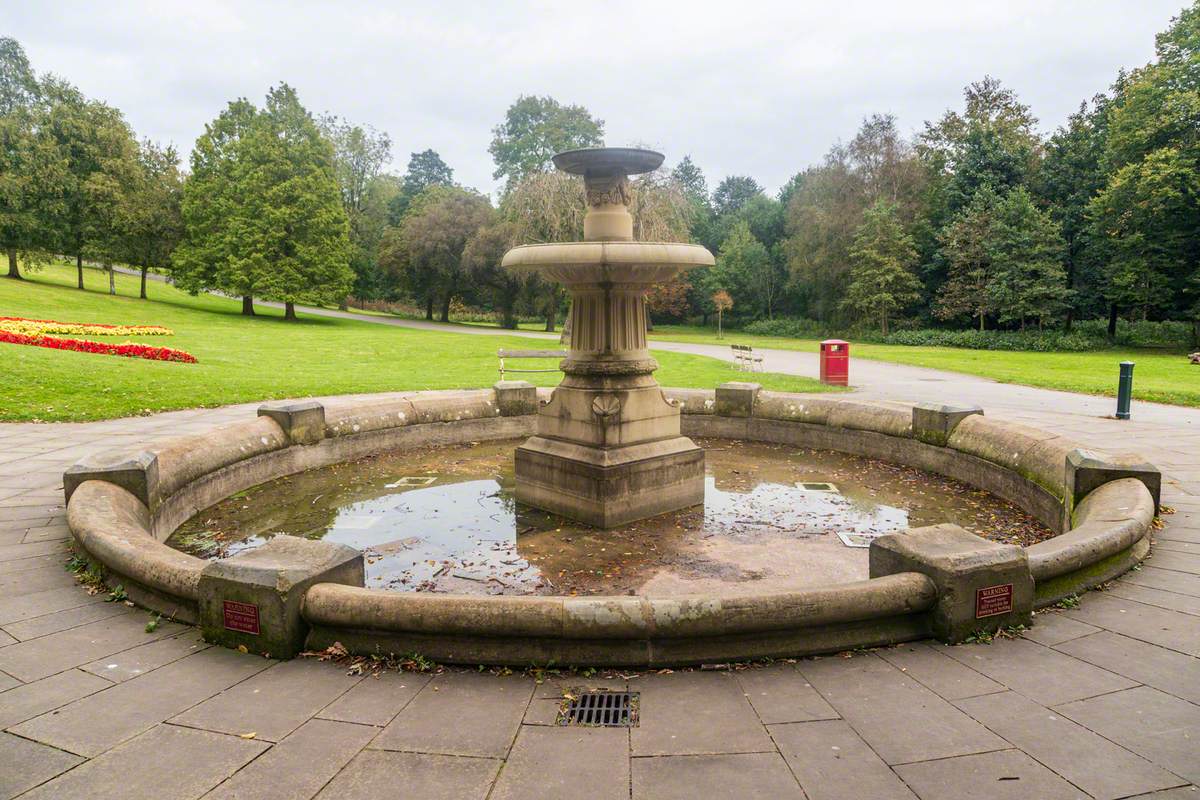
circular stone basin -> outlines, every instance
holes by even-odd
[[[734,594],[748,590],[772,592],[868,578],[868,543],[873,536],[949,521],[994,541],[1027,545],[1054,535],[1028,515],[988,493],[930,473],[850,455],[771,444],[718,439],[698,441],[707,451],[705,504],[611,530],[596,529],[515,503],[512,465],[513,441],[406,451],[298,473],[243,491],[197,514],[170,537],[168,545],[203,558],[221,558],[262,544],[273,535],[287,534],[347,544],[364,552],[367,587],[398,590],[476,594]]]

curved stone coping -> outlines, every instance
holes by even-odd
[[[195,617],[200,575],[207,563],[160,543],[191,514],[238,491],[287,474],[402,447],[433,446],[527,435],[533,430],[538,393],[530,385],[512,381],[489,390],[343,398],[260,409],[261,417],[169,441],[125,461],[106,456],[98,467],[79,466],[64,476],[71,530],[86,551],[138,591],[129,593],[139,603],[188,621]],[[725,384],[716,391],[663,390],[683,410],[685,432],[840,450],[938,471],[1014,500],[1058,528],[1073,526],[1067,533],[1027,549],[1029,573],[1038,584],[1038,605],[1116,576],[1145,555],[1155,507],[1156,471],[1127,457],[1108,472],[1102,455],[1080,452],[1066,439],[979,416],[978,410],[935,409],[933,420],[951,420],[939,434],[910,406],[763,392],[750,384]],[[930,627],[919,620],[897,623],[893,631],[883,620],[924,616],[943,591],[923,573],[905,571],[860,582],[781,594],[728,597],[476,597],[395,593],[320,582],[307,588],[302,614],[324,636],[339,631],[402,633],[404,641],[476,640],[474,653],[499,637],[529,637],[531,657],[539,652],[585,652],[546,643],[566,639],[594,642],[738,639],[748,652],[774,653],[767,644],[752,648],[744,637],[759,634],[775,642],[800,642],[792,634],[809,628],[826,632],[801,648],[811,653],[816,641],[842,643],[853,629],[875,644]],[[660,645],[655,653],[687,651],[686,644]],[[521,652],[512,641],[496,652]]]
[[[310,623],[330,627],[494,637],[521,636],[578,639],[636,639],[715,636],[831,625],[927,611],[936,599],[936,590],[928,576],[909,572],[880,578],[792,592],[718,597],[694,595],[686,596],[504,597],[447,596],[373,590],[336,584],[317,584],[307,593],[302,613]]]

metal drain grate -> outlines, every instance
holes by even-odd
[[[639,693],[600,690],[583,692],[569,698],[560,712],[558,723],[564,725],[610,727],[637,727],[637,718]]]
[[[801,482],[797,486],[805,491],[824,492],[837,492],[835,484],[824,482]]]

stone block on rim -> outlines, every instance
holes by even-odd
[[[992,632],[1008,626],[1029,624],[1032,619],[1034,584],[1024,547],[991,542],[952,524],[941,524],[883,536],[871,542],[869,554],[869,576],[873,578],[905,572],[918,572],[929,576],[937,588],[938,598],[931,612],[932,632],[945,643],[962,642],[975,633]]]
[[[1067,454],[1065,479],[1071,510],[1089,493],[1103,484],[1124,478],[1135,478],[1145,485],[1153,497],[1156,511],[1160,505],[1161,483],[1161,474],[1157,468],[1136,454],[1123,454],[1113,455],[1080,449],[1076,449]]]
[[[526,381],[513,381],[503,380],[495,383],[493,387],[501,416],[516,416],[536,414],[538,410],[538,402],[536,386]]]
[[[912,430],[914,438],[929,444],[940,446],[946,445],[950,435],[961,421],[968,416],[985,414],[980,406],[961,406],[927,403],[921,403],[913,406]]]
[[[761,390],[761,384],[750,382],[728,382],[718,385],[715,392],[716,414],[719,416],[748,418],[752,416],[754,407],[758,394]]]
[[[258,416],[266,416],[271,418],[282,428],[292,445],[314,444],[325,438],[325,409],[321,403],[314,401],[303,401],[290,403],[269,403],[259,407]]]
[[[100,453],[86,458],[68,468],[63,475],[63,484],[65,499],[68,503],[75,490],[85,481],[94,480],[104,481],[118,486],[132,493],[151,511],[155,510],[159,501],[159,472],[157,455],[144,451],[132,455],[120,452]]]
[[[201,630],[207,641],[231,647],[244,646],[248,651],[278,658],[291,658],[303,650],[308,627],[301,615],[302,600],[309,587],[318,583],[335,583],[359,587],[364,586],[364,563],[362,553],[350,546],[286,535],[276,535],[261,547],[209,563],[202,571],[198,587]]]

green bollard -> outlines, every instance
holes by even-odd
[[[1120,364],[1116,419],[1126,420],[1130,418],[1130,412],[1133,378],[1134,362],[1126,361]]]

